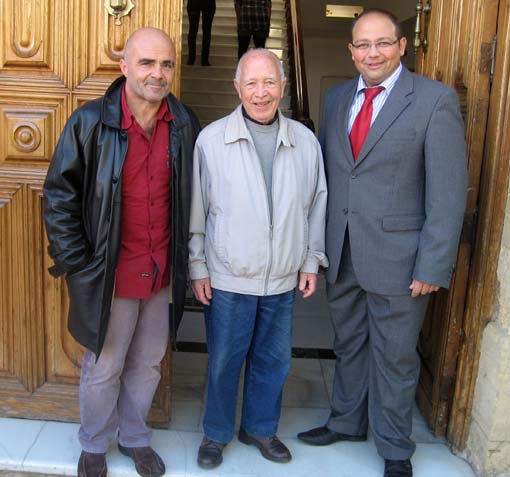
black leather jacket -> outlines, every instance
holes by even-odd
[[[126,78],[122,77],[114,81],[103,97],[86,103],[72,114],[64,128],[53,156],[44,185],[44,217],[49,243],[49,253],[55,264],[49,271],[54,276],[66,274],[70,302],[68,324],[69,331],[76,340],[99,356],[105,339],[114,289],[115,271],[121,246],[122,170],[128,146],[127,133],[121,129],[121,90]],[[198,119],[171,94],[166,97],[170,111],[174,116],[170,128],[170,145],[173,168],[172,175],[171,222],[172,226],[171,257],[172,268],[171,279],[173,299],[171,322],[174,336],[183,311],[187,275],[188,241],[193,148],[199,129]]]

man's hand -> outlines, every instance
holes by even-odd
[[[435,285],[430,284],[413,279],[412,283],[409,287],[411,291],[411,295],[414,299],[420,295],[426,295],[438,291],[440,287]]]
[[[212,297],[212,290],[210,282],[210,278],[205,278],[203,279],[191,280],[192,289],[195,296],[198,301],[205,305],[209,305]]]
[[[317,273],[312,273],[300,272],[299,277],[299,289],[303,294],[303,298],[307,298],[314,294],[316,290],[317,282]]]

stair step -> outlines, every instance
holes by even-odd
[[[235,67],[224,67],[218,66],[204,67],[200,66],[199,62],[196,63],[195,66],[187,66],[184,61],[181,67],[181,76],[183,84],[182,83],[181,90],[185,85],[184,81],[190,78],[209,78],[233,80],[235,73]]]
[[[233,36],[237,39],[237,25],[234,23],[226,23],[222,25],[218,25],[213,22],[212,29],[211,31],[213,36],[218,35],[222,35]],[[274,38],[286,38],[286,27],[283,25],[275,25],[271,24],[270,30],[269,37]],[[183,36],[187,36],[188,32],[188,25],[183,25]],[[199,28],[198,35],[201,35],[201,28]]]
[[[211,43],[211,49],[216,45],[226,46],[231,47],[235,47],[237,52],[238,39],[237,41],[237,33],[228,32],[230,33],[212,34]],[[277,38],[273,37],[267,38],[265,46],[270,49],[280,49],[287,50],[287,43],[286,36]],[[187,45],[187,33],[182,35],[182,41],[183,45]],[[197,44],[201,44],[202,38],[201,32],[197,36]]]
[[[211,47],[209,58],[210,65],[217,67],[223,67],[235,69],[237,66],[238,59],[237,58],[237,49],[230,55],[223,55],[217,54],[216,49]],[[199,65],[201,60],[200,56],[201,52],[201,47],[197,47],[197,52],[195,61],[195,65]],[[184,48],[182,60],[183,64],[187,65],[188,55],[187,48]],[[272,50],[277,56],[281,58],[283,54],[282,50]],[[287,71],[287,58],[283,58],[284,71]]]
[[[184,92],[193,91],[212,91],[222,93],[234,93],[235,89],[233,83],[233,78],[225,79],[219,79],[207,77],[208,78],[197,78],[187,77],[182,81],[181,90],[181,96]]]
[[[221,93],[216,91],[207,93],[198,91],[181,91],[181,100],[193,109],[195,106],[199,107],[206,104],[209,107],[227,108],[233,110],[240,102],[239,96],[235,92],[233,85],[232,87],[235,93],[229,92]]]
[[[237,24],[237,18],[233,6],[231,8],[219,9],[217,7],[213,20],[213,26],[215,25],[228,23],[229,24]],[[282,26],[286,25],[286,16],[284,11],[272,11],[270,22],[275,25]],[[183,30],[186,24],[186,30],[189,24],[187,12],[185,11],[183,14]]]
[[[230,44],[225,44],[211,43],[210,52],[211,57],[214,56],[228,56],[234,58],[237,62],[237,55],[238,47],[237,42]],[[280,58],[286,58],[285,48],[273,48],[268,45],[269,42],[266,42],[266,46],[272,51]],[[187,55],[188,51],[187,41],[183,40],[183,56]],[[201,41],[197,41],[197,56],[199,56],[201,51]]]
[[[285,9],[285,1],[283,0],[272,0],[271,5],[271,11],[284,11]],[[230,8],[234,9],[234,0],[216,0],[216,9],[221,8]],[[186,8],[186,2],[184,2],[185,7],[183,8]]]

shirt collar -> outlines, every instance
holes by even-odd
[[[121,100],[122,115],[121,124],[121,129],[128,130],[136,120],[134,116],[129,107],[126,96],[125,86],[122,87]],[[173,120],[174,116],[169,110],[168,105],[166,100],[162,100],[160,106],[156,115],[156,120],[159,121],[163,120],[169,122]]]
[[[381,83],[375,86],[381,86],[385,88],[387,94],[389,94],[395,83],[403,68],[401,62],[392,74]],[[358,81],[356,93],[356,97],[363,89],[369,88],[368,87],[364,80],[362,75],[360,75]]]
[[[245,139],[252,141],[251,136],[248,130],[242,111],[242,105],[240,105],[226,118],[227,124],[225,130],[225,143],[232,143],[241,139]],[[280,110],[277,110],[279,129],[277,139],[277,146],[281,143],[288,147],[295,145],[295,141],[294,134],[290,125],[291,124],[281,112]]]

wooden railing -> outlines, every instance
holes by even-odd
[[[313,122],[310,117],[308,99],[303,43],[301,24],[301,17],[299,0],[285,0],[288,44],[289,75],[291,94],[291,107],[293,112],[292,117],[297,120],[303,123],[313,131],[315,130]]]

